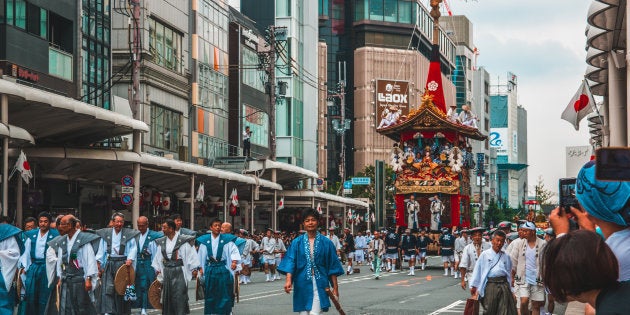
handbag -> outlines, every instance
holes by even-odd
[[[479,300],[474,298],[468,298],[466,302],[466,303],[463,315],[478,315],[479,313]]]

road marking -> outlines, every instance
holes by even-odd
[[[414,299],[430,295],[430,294],[426,293],[428,294],[421,294],[415,297],[410,298],[406,300],[399,301],[400,304],[403,304],[410,301],[414,300]]]
[[[458,300],[447,306],[437,310],[432,313],[428,314],[431,315],[436,315],[446,313],[455,313],[462,314],[464,310],[466,302],[466,300]]]

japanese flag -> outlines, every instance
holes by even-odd
[[[373,212],[372,214],[371,212],[370,217],[371,222],[375,222],[375,216]]]
[[[277,210],[281,210],[284,209],[284,197],[281,197],[279,201]]]
[[[230,198],[231,198],[231,203],[234,207],[238,207],[239,204],[237,192],[236,188],[235,187],[232,191]]]
[[[198,189],[197,194],[195,198],[196,201],[203,202],[205,195],[205,189],[203,181],[199,186]]]
[[[584,79],[580,87],[571,100],[562,114],[560,119],[566,120],[574,126],[575,130],[579,130],[579,123],[582,119],[595,110],[595,102],[588,86]]]
[[[23,151],[20,151],[20,154],[18,160],[17,160],[14,168],[15,170],[20,172],[21,176],[26,183],[27,184],[29,184],[31,178],[33,177],[30,166],[27,160],[27,158]]]
[[[322,210],[321,203],[318,202],[317,208],[317,212],[321,215],[323,213]]]

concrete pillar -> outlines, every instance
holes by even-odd
[[[22,200],[23,192],[23,182],[22,178],[21,178],[18,173],[18,178],[16,196],[16,226],[22,228],[23,208],[23,198]]]
[[[196,230],[195,227],[194,205],[195,193],[195,174],[191,174],[190,179],[191,184],[190,187],[190,197],[191,195],[190,202],[190,206],[189,210],[190,216],[190,229],[192,230]]]
[[[133,177],[134,183],[133,187],[134,189],[133,193],[132,212],[132,216],[133,228],[137,230],[137,221],[139,217],[140,205],[140,175],[141,165],[139,162],[133,164]],[[140,154],[141,152],[141,134],[139,130],[134,130],[133,135],[133,152]]]
[[[223,201],[224,199],[223,205],[224,221],[227,221],[228,202],[228,191],[227,193],[228,187],[228,181],[226,180],[223,181],[224,186],[224,190]]]
[[[2,183],[2,212],[4,216],[8,216],[8,155],[8,151],[9,137],[5,137],[2,142]],[[0,97],[0,121],[8,126],[9,122],[8,115],[8,96],[3,93]],[[19,180],[22,179],[18,176]]]
[[[255,185],[251,185],[251,191],[250,210],[251,210],[250,217],[250,222],[251,222],[250,226],[250,230],[253,231],[254,227],[254,215],[255,215],[254,211],[255,207],[254,201],[254,192],[256,188]]]
[[[272,208],[272,227],[275,231],[276,230],[278,229],[277,222],[277,190],[274,189],[273,203]]]
[[[626,71],[623,69],[618,69],[615,64],[612,53],[608,53],[608,80],[609,88],[608,111],[610,126],[610,146],[615,146],[626,147],[628,138],[627,129],[627,121],[628,117],[626,101],[627,97],[626,84]]]

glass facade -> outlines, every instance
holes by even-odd
[[[156,104],[151,104],[151,125],[150,144],[155,147],[171,151],[176,151],[178,150],[181,127],[181,120],[182,114],[171,110]]]
[[[110,70],[111,37],[110,33],[111,25],[111,21],[109,1],[82,0],[82,7],[81,26],[82,32],[81,59],[82,65],[81,69],[82,85],[82,101],[107,109],[111,107],[111,90]]]
[[[183,60],[182,43],[183,35],[177,31],[169,27],[154,19],[149,19],[149,48],[153,58],[153,62],[165,68],[178,73],[183,73]]]
[[[355,14],[354,19],[355,21],[368,20],[389,22],[410,24],[416,22],[417,11],[419,6],[415,1],[405,0],[355,0]]]
[[[197,76],[198,92],[196,116],[196,122],[192,124],[194,129],[198,134],[197,147],[198,157],[212,160],[219,156],[227,156],[231,153],[228,141],[229,110],[228,97],[229,75],[228,39],[229,15],[225,7],[219,3],[209,0],[199,0],[199,7],[196,18],[197,50]]]
[[[242,63],[244,67],[242,71],[242,83],[247,85],[255,89],[264,93],[265,91],[264,82],[266,79],[265,72],[260,70],[248,68],[259,63],[258,54],[254,51],[243,46],[242,55]]]
[[[252,132],[250,140],[251,143],[262,147],[269,148],[269,115],[263,111],[257,108],[250,106],[246,104],[243,104],[243,122],[242,120],[243,129],[248,126]]]
[[[49,47],[49,74],[51,75],[71,81],[73,77],[73,60],[72,55],[56,49],[52,47]]]

